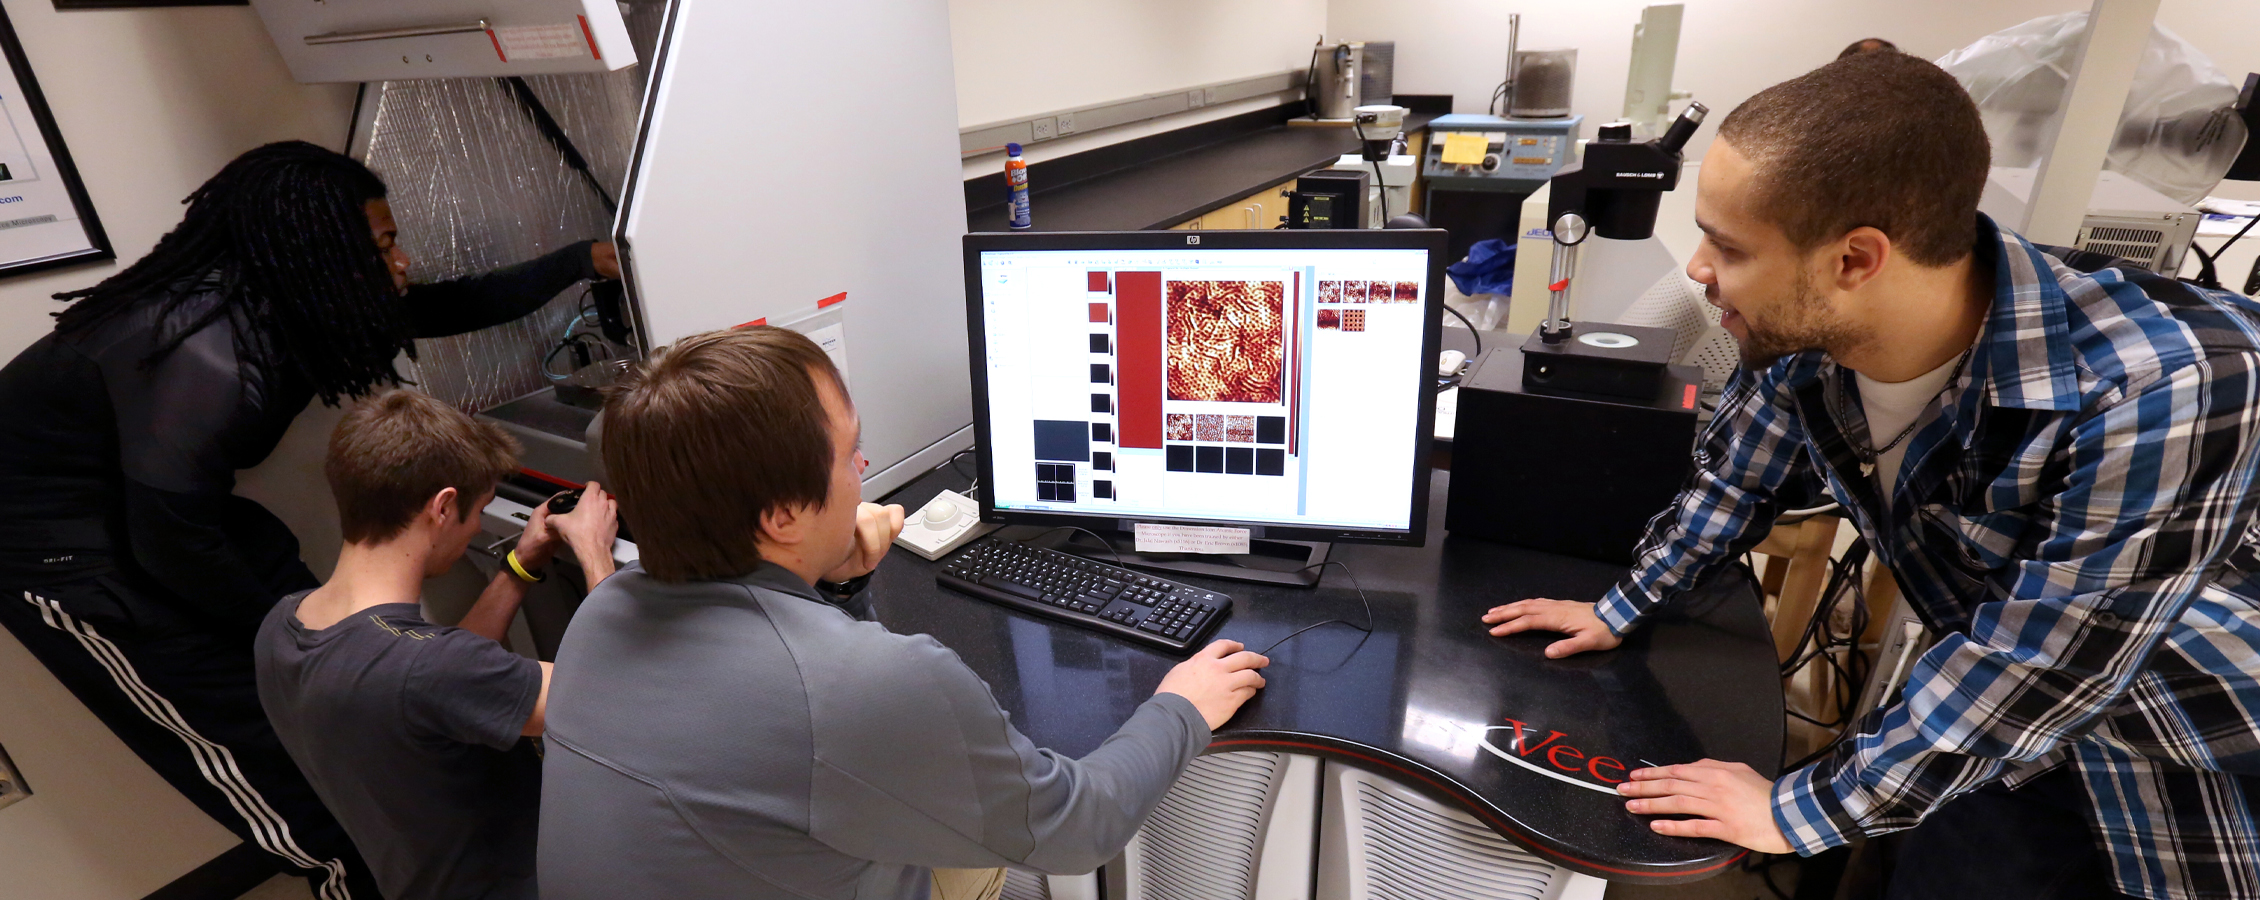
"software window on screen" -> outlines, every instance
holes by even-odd
[[[999,508],[1129,517],[1386,529],[1407,528],[1421,391],[1431,389],[1422,352],[1427,254],[1419,250],[1051,250],[982,253],[981,267],[994,504]]]

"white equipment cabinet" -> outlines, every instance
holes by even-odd
[[[253,0],[253,5],[296,80],[305,83],[506,76],[610,71],[638,62],[618,4],[608,0]]]
[[[1125,900],[1309,900],[1321,764],[1315,757],[1269,752],[1232,752],[1196,758],[1124,850]]]
[[[792,4],[729,0],[673,0],[658,47],[631,173],[615,229],[640,340],[646,353],[693,333],[763,321],[809,332],[842,360],[863,425],[866,498],[882,495],[972,444],[961,238],[966,230],[947,4],[942,0],[839,0]]]
[[[1510,842],[1468,814],[1372,773],[1309,756],[1272,752],[1232,752],[1197,758],[1143,825],[1124,852],[1109,895],[1131,900],[1602,900],[1606,884],[1599,879],[1565,870]],[[1006,900],[1080,900],[1089,889],[1083,880],[1014,874],[1007,882]]]
[[[1469,814],[1425,797],[1393,781],[1343,765],[1328,762],[1321,826],[1317,900],[1603,900],[1606,882],[1557,867],[1505,839]]]

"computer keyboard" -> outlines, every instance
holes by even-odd
[[[1183,652],[1206,641],[1228,615],[1233,601],[1228,596],[1069,554],[989,537],[975,542],[941,563],[938,584],[1014,609],[1072,624],[1172,652]]]

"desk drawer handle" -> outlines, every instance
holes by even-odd
[[[414,37],[433,36],[482,32],[489,30],[489,20],[482,19],[471,23],[370,30],[353,32],[337,32],[304,36],[304,43],[308,45],[324,45]]]

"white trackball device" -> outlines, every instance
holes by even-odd
[[[926,559],[936,560],[1001,526],[979,522],[979,503],[953,491],[945,490],[910,516],[895,542]]]

